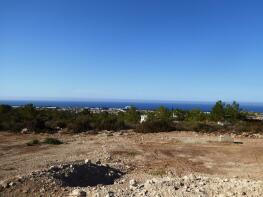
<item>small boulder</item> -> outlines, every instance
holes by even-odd
[[[27,128],[23,128],[20,133],[23,134],[29,133],[29,129]]]
[[[9,185],[10,186],[12,187],[16,185],[16,183],[14,182],[10,182]]]
[[[114,197],[114,192],[111,191],[110,190],[106,196],[107,197]]]
[[[85,191],[78,189],[76,189],[72,191],[69,196],[74,197],[86,197],[87,196]]]
[[[84,163],[85,161],[85,164],[90,164],[91,162],[91,160],[89,159],[85,159]]]
[[[96,163],[97,165],[101,165],[101,161],[99,160],[97,160]]]
[[[137,182],[133,179],[132,178],[129,182],[130,186],[130,189],[133,189],[137,187]]]
[[[53,165],[49,167],[49,171],[58,171],[59,169],[59,167],[55,165]],[[32,173],[34,173],[33,171]]]
[[[3,188],[8,188],[9,187],[9,183],[11,182],[7,181],[1,181],[0,184]]]

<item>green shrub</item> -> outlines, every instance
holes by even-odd
[[[134,125],[138,123],[139,123],[140,119],[140,112],[138,111],[137,110],[135,107],[133,107],[129,108],[124,114],[122,111],[123,115],[123,118],[126,124],[130,125]]]
[[[90,121],[88,116],[82,115],[78,117],[75,120],[68,124],[68,128],[74,132],[76,133],[80,132],[84,132],[88,130],[90,130],[93,128],[90,125]]]
[[[173,130],[173,126],[172,125],[169,121],[157,120],[153,120],[144,122],[143,123],[138,125],[135,130],[137,132],[143,133],[160,132],[164,132]]]
[[[225,130],[225,127],[218,125],[214,123],[197,122],[189,121],[191,122],[186,121],[182,121],[184,122],[178,122],[175,126],[175,130],[178,131],[188,131],[205,132],[212,132]]]
[[[27,143],[26,142],[27,146],[32,146],[37,145],[41,142],[38,141],[40,140],[34,139],[32,140]]]
[[[254,121],[256,122],[239,122],[231,126],[231,130],[236,132],[237,133],[247,132],[252,133],[263,133],[263,123],[259,121],[258,122]]]
[[[46,138],[43,143],[47,144],[51,144],[56,145],[63,144],[63,142],[55,138]]]
[[[101,112],[103,113],[95,114],[92,117],[92,121],[91,125],[94,130],[119,130],[127,128],[125,126],[125,125],[124,121],[118,118],[118,116],[114,114],[110,114],[106,112]]]

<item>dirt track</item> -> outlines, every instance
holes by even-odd
[[[43,134],[34,135],[30,134],[18,135],[7,133],[0,133],[0,180],[5,180],[13,177],[19,175],[27,174],[34,170],[42,169],[58,163],[87,159],[94,161],[100,160],[104,163],[120,163],[126,166],[130,169],[128,174],[124,175],[127,179],[134,178],[143,181],[151,177],[168,175],[180,177],[191,173],[215,175],[219,177],[233,177],[246,178],[258,180],[263,180],[263,139],[234,139],[239,142],[243,142],[243,144],[230,144],[217,142],[218,136],[197,135],[196,133],[186,132],[175,132],[151,134],[139,134],[131,132],[127,132],[122,134],[118,133],[111,134],[103,133],[95,135],[81,134],[75,135],[65,134],[61,135],[57,134],[52,136],[60,139],[65,143],[61,145],[47,145],[27,146],[25,143],[32,139],[37,139],[42,140],[51,135]]]

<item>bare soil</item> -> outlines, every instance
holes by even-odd
[[[263,139],[236,138],[235,141],[240,143],[222,143],[218,142],[218,136],[214,135],[198,134],[194,132],[170,132],[164,133],[142,134],[135,133],[131,131],[125,131],[121,132],[111,133],[103,132],[93,135],[87,133],[75,134],[15,134],[4,132],[0,132],[0,181],[10,180],[15,177],[29,174],[33,171],[44,169],[57,164],[71,162],[88,159],[95,162],[99,160],[103,163],[111,165],[118,165],[125,170],[125,174],[121,177],[122,184],[116,184],[120,189],[124,189],[127,185],[130,179],[135,179],[138,181],[144,181],[153,177],[161,177],[168,176],[181,177],[191,174],[199,174],[227,178],[237,177],[241,179],[259,180],[263,180]],[[43,183],[30,180],[23,184],[8,188],[0,192],[0,196],[64,196],[70,192],[70,188],[62,188],[57,186],[41,191]],[[43,144],[32,146],[27,146],[26,143],[33,139],[37,139],[42,141],[47,137],[55,137],[65,142],[60,145],[51,145]],[[102,187],[114,188],[114,185]]]

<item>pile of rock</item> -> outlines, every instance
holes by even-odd
[[[263,139],[263,134],[259,133],[251,133],[247,132],[243,132],[240,134],[232,134],[239,138],[244,138],[259,139]]]
[[[123,174],[122,172],[116,169],[111,167],[108,165],[102,165],[100,161],[95,162],[97,163],[93,163],[88,159],[84,160],[86,161],[82,161],[69,164],[62,164],[58,165],[50,166],[50,168],[43,172],[41,172],[42,176],[44,174],[61,186],[77,187],[81,187],[94,186],[101,184],[102,185],[106,185],[113,184],[116,179],[120,178]]]
[[[168,177],[162,178],[156,178],[148,180],[144,183],[140,184],[133,180],[130,181],[130,191],[124,192],[128,195],[135,196],[183,196],[189,197],[202,196],[215,196],[219,197],[224,196],[263,196],[263,185],[262,181],[254,181],[235,179],[237,178],[229,179],[222,179],[215,177],[207,177],[190,175],[180,178],[172,178]]]
[[[88,158],[84,161],[80,161],[55,165],[53,165],[46,169],[41,170],[33,171],[29,174],[25,176],[10,180],[2,181],[0,184],[0,192],[12,189],[11,187],[17,186],[21,188],[24,187],[21,185],[28,185],[29,182],[34,184],[35,188],[33,192],[30,188],[30,193],[38,191],[37,192],[44,195],[47,191],[51,192],[61,190],[68,193],[72,196],[77,196],[82,197],[86,196],[86,192],[82,189],[78,188],[91,188],[100,185],[100,186],[113,184],[118,179],[125,173],[108,165],[102,165],[99,159],[96,163],[92,163]],[[27,193],[28,191],[24,192]]]

